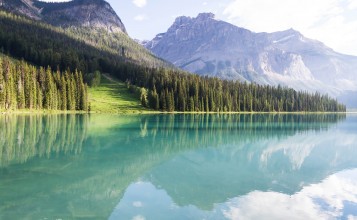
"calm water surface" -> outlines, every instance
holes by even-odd
[[[132,116],[96,115],[0,116],[0,219],[132,219],[136,220],[151,219],[357,219],[357,115],[258,115],[154,115]]]

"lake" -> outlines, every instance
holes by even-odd
[[[305,115],[293,114],[197,115],[95,115],[0,115],[0,219],[131,219],[135,220],[154,219],[339,219],[357,219],[357,115],[311,114]]]

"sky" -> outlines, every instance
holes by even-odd
[[[292,28],[300,32],[308,38],[319,40],[328,46],[339,52],[352,55],[357,55],[357,0],[107,0],[112,6],[123,22],[127,30],[129,35],[133,38],[141,40],[150,40],[156,36],[156,34],[166,32],[177,16],[186,16],[195,17],[202,12],[211,12],[215,14],[216,18],[250,30],[254,32],[271,32],[280,31]],[[53,1],[62,1],[60,0],[50,0]]]

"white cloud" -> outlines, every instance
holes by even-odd
[[[357,1],[355,0],[349,0],[348,4],[348,8],[351,10],[353,10],[357,9]]]
[[[234,0],[224,9],[224,14],[228,17],[229,21],[239,26],[244,27],[256,32],[270,32],[279,31],[291,28],[298,30],[308,37],[319,40],[338,51],[351,54],[357,54],[357,43],[355,40],[357,37],[357,15],[355,12],[352,18],[346,14],[352,10],[357,10],[357,4],[355,0],[290,0],[289,1],[283,0],[252,0],[246,1],[238,0]]]
[[[134,203],[133,201],[133,206],[137,208],[143,207],[143,203],[140,201],[135,201]]]
[[[357,203],[357,188],[356,179],[357,170],[351,170],[332,175],[322,182],[318,184],[314,184],[306,187],[301,191],[293,195],[288,195],[276,192],[264,192],[258,191],[252,192],[245,196],[234,199],[226,204],[230,207],[223,212],[226,218],[231,219],[337,219],[342,218],[345,202]],[[349,219],[354,219],[354,216],[349,216]],[[319,204],[319,200],[324,202]]]
[[[145,217],[141,215],[136,215],[138,216],[134,216],[132,220],[145,220],[146,218]]]
[[[147,2],[146,0],[134,0],[132,1],[133,3],[134,4],[138,7],[142,7],[146,6]]]
[[[143,21],[148,19],[146,15],[138,15],[134,17],[134,20],[137,21]]]
[[[246,1],[236,0],[228,5],[224,12],[229,18],[242,24],[258,30],[277,31],[283,29],[287,29],[293,26],[302,27],[310,26],[320,21],[322,18],[336,14],[339,0],[288,0],[290,1],[282,0],[254,0]]]

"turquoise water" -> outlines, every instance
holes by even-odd
[[[0,219],[178,219],[353,219],[357,214],[357,116],[353,115],[254,115],[154,115],[132,116],[98,115],[0,116]]]

